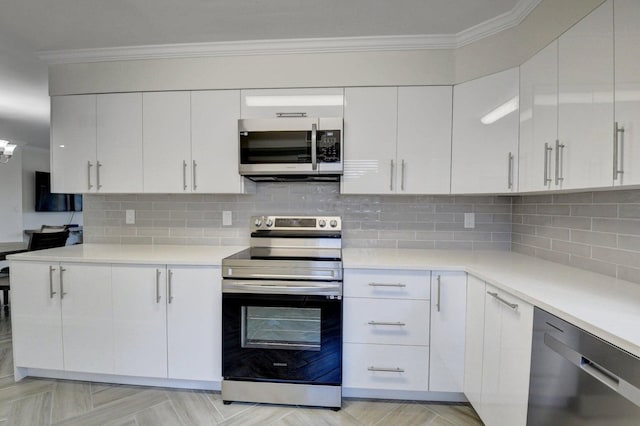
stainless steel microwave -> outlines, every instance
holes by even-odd
[[[337,180],[343,172],[343,118],[284,117],[271,119],[239,119],[239,173],[254,180],[280,180],[292,180],[302,177],[306,180]]]

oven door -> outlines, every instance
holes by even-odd
[[[241,380],[333,385],[340,385],[342,377],[342,301],[337,296],[234,293],[223,293],[222,314],[222,371],[224,380]]]

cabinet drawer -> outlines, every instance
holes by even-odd
[[[344,270],[344,297],[388,298],[409,299],[421,299],[428,300],[430,297],[430,271],[382,270],[357,269]]]
[[[346,343],[343,348],[343,386],[357,388],[422,391],[426,391],[428,387],[429,347],[362,344],[352,344]]]
[[[429,302],[422,300],[401,300],[358,298],[345,298],[343,307],[344,341],[352,343],[367,343],[413,345],[429,345],[430,309]]]

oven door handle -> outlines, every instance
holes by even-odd
[[[253,273],[250,275],[254,278],[279,279],[294,279],[299,280],[303,279],[310,280],[315,280],[329,278],[334,278],[334,271],[328,271],[327,270],[328,274],[320,275],[305,275],[293,274],[289,275],[285,274],[259,274]]]
[[[334,295],[338,296],[342,294],[341,282],[334,282],[325,284],[307,285],[294,282],[278,281],[274,281],[271,283],[258,283],[250,281],[223,280],[223,293],[255,293],[278,294],[305,294]]]

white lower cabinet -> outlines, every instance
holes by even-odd
[[[469,278],[467,336],[467,355],[465,359],[465,394],[486,425],[526,425],[531,353],[533,318],[533,306],[503,291],[470,276]]]
[[[429,390],[441,392],[463,392],[465,350],[465,329],[467,274],[463,272],[433,271],[431,277],[430,360]]]
[[[168,378],[207,381],[217,381],[221,379],[221,272],[219,267],[174,266],[168,265],[167,319]]]

